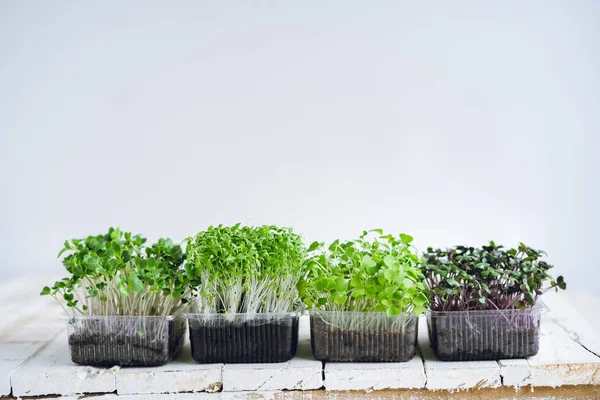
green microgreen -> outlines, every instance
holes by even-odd
[[[184,258],[181,247],[175,244],[169,239],[161,239],[150,247],[145,246],[146,239],[139,235],[133,235],[129,232],[123,232],[118,228],[111,227],[108,233],[85,238],[65,241],[63,249],[59,252],[58,257],[68,253],[62,262],[70,276],[58,281],[51,287],[45,286],[40,295],[50,295],[60,303],[68,314],[115,316],[129,315],[134,316],[158,316],[179,315],[189,300],[187,285],[187,279],[181,268]]]
[[[301,270],[306,253],[301,237],[288,228],[269,226],[254,227],[237,225],[229,227],[220,225],[216,227],[210,226],[207,230],[187,239],[187,259],[185,267],[190,284],[197,296],[197,311],[203,313],[274,313],[295,311],[301,306],[296,286],[301,275]]]
[[[534,306],[539,296],[551,289],[567,289],[564,279],[561,275],[554,281],[548,272],[553,266],[542,260],[545,252],[527,247],[523,242],[515,249],[506,250],[492,241],[489,245],[478,248],[462,246],[458,246],[445,250],[428,248],[422,259],[422,268],[431,292],[430,307],[432,311],[457,311],[511,309],[524,309]],[[545,283],[549,283],[548,287],[544,288]]]
[[[336,240],[326,248],[323,243],[315,242],[309,247],[309,257],[306,263],[305,275],[299,286],[300,295],[309,309],[325,311],[334,311],[385,312],[389,316],[395,316],[403,313],[422,314],[428,305],[428,291],[423,275],[418,266],[419,259],[411,245],[413,238],[402,233],[398,236],[386,235],[380,230],[376,229],[369,232],[365,231],[357,240],[342,242]]]

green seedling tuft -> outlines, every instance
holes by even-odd
[[[111,316],[167,316],[180,314],[189,300],[189,292],[187,288],[187,278],[181,268],[184,258],[181,247],[175,244],[169,239],[161,239],[150,247],[145,247],[146,239],[139,235],[135,235],[111,227],[107,234],[65,241],[63,249],[59,252],[58,257],[65,255],[63,264],[70,275],[57,282],[51,287],[45,286],[39,294],[52,296],[62,305],[68,315]]]
[[[297,284],[301,276],[306,250],[301,238],[290,229],[271,226],[250,227],[237,224],[231,227],[223,226],[211,227],[187,239],[185,270],[192,290],[197,296],[195,305],[197,313],[276,313],[296,311],[301,305],[297,288]]]
[[[327,247],[322,243],[315,242],[308,248],[311,252],[305,264],[305,274],[298,287],[303,300],[309,309],[320,311],[384,312],[389,316],[395,316],[406,313],[417,315],[423,314],[428,305],[428,289],[424,281],[424,277],[418,266],[419,258],[414,252],[411,244],[413,237],[403,234],[398,236],[384,235],[378,228],[369,232],[365,231],[357,240],[344,242],[337,240]]]

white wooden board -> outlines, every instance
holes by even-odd
[[[528,359],[531,372],[531,383],[535,386],[549,386],[554,387],[566,385],[600,385],[600,358],[587,350],[571,338],[569,334],[565,331],[551,319],[546,319],[542,324],[540,336],[540,350],[538,354]]]
[[[61,312],[60,307],[53,301],[31,294],[32,289],[38,290],[37,285],[27,280],[18,280],[2,286],[0,293],[0,338],[0,396],[9,395],[11,391],[11,376],[21,366],[45,346],[65,327],[64,322],[57,319]],[[18,303],[21,307],[15,307]]]
[[[409,389],[424,388],[426,383],[425,371],[421,357],[418,355],[410,361],[402,363],[325,363],[325,386],[326,390],[364,390],[369,391],[387,389],[401,389],[405,388]]]
[[[430,347],[425,318],[421,318],[419,322],[419,346],[424,363],[425,369],[425,374],[427,378],[426,385],[426,389],[437,390],[457,390],[475,388],[492,388],[501,386],[500,367],[496,361],[485,361],[451,362],[438,360]]]
[[[109,393],[116,391],[115,375],[118,368],[104,369],[76,365],[71,362],[67,342],[67,333],[56,337],[49,345],[29,360],[11,375],[12,392],[16,396],[67,395],[78,393]]]
[[[262,391],[285,390],[301,390],[318,389],[323,386],[322,371],[322,363],[313,357],[310,342],[309,318],[303,315],[299,322],[299,337],[296,357],[288,362],[267,364],[225,364],[223,368],[223,391]]]
[[[195,392],[212,392],[219,391],[222,386],[222,372],[223,364],[208,364],[202,365],[195,362],[191,356],[191,350],[188,343],[186,343],[179,356],[172,362],[163,366],[151,367],[122,368],[116,372],[116,389],[118,394],[149,394]]]

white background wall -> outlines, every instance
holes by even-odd
[[[4,275],[57,273],[62,266],[55,257],[64,239],[103,232],[111,225],[146,234],[152,240],[165,235],[178,240],[217,223],[277,224],[295,227],[308,241],[355,237],[365,227],[414,234],[418,247],[485,243],[489,238],[512,246],[520,241],[547,251],[557,273],[564,273],[572,288],[594,289],[600,277],[597,260],[600,109],[600,1],[484,1],[379,2],[317,1],[293,2],[32,1],[0,0],[0,268]]]

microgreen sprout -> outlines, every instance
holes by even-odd
[[[528,247],[522,243],[515,249],[504,250],[503,246],[498,246],[492,241],[489,245],[479,248],[459,246],[444,250],[428,248],[423,256],[422,267],[431,293],[430,306],[431,311],[452,311],[524,309],[534,306],[540,295],[552,289],[567,289],[564,279],[561,275],[554,281],[547,271],[553,266],[540,259],[546,253]],[[549,280],[549,287],[543,287]]]
[[[107,234],[66,241],[58,256],[69,254],[62,260],[70,276],[58,281],[51,287],[45,286],[40,295],[50,295],[62,305],[68,315],[111,316],[167,316],[180,314],[189,300],[186,276],[180,268],[184,259],[181,247],[175,244],[169,239],[161,239],[150,247],[145,246],[146,239],[139,235],[135,235],[111,227]]]
[[[296,286],[300,277],[306,250],[301,238],[290,229],[273,226],[250,227],[237,224],[230,227],[220,225],[216,227],[210,226],[207,230],[187,239],[187,260],[185,266],[187,276],[194,291],[197,295],[196,311],[204,314],[225,313],[278,313],[295,311],[301,306]]]
[[[298,285],[303,300],[309,309],[327,311],[384,312],[390,317],[406,313],[421,315],[428,305],[428,291],[424,281],[424,277],[418,266],[419,259],[411,245],[413,238],[402,233],[398,236],[386,235],[380,230],[376,229],[369,232],[365,231],[357,240],[342,242],[335,240],[326,250],[323,243],[315,242],[309,247],[309,257],[306,263],[306,271],[304,279]]]

